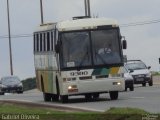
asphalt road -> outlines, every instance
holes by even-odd
[[[5,94],[4,96],[0,96],[0,100],[16,100],[26,102],[31,102],[36,103],[45,104],[53,106],[54,105],[59,106],[63,106],[75,108],[91,110],[96,111],[100,111],[102,112],[107,110],[111,108],[112,107],[127,107],[144,109],[145,110],[154,113],[160,113],[160,78],[156,77],[154,79],[154,85],[151,87],[147,85],[146,87],[142,87],[141,85],[135,85],[135,90],[132,92],[129,91],[125,92],[120,92],[118,100],[111,101],[109,95],[110,94],[101,94],[99,100],[88,102],[85,101],[84,96],[69,97],[69,103],[65,104],[63,104],[59,102],[46,102],[48,103],[43,102],[43,98],[42,93],[41,93],[36,90],[35,90],[24,92],[24,94]]]

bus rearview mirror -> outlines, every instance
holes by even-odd
[[[123,49],[127,49],[127,41],[125,40],[123,40],[122,45],[123,43],[122,47],[123,45]]]

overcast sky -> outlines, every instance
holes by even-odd
[[[160,0],[90,0],[91,4],[91,12],[93,16],[103,17],[116,19],[120,25],[147,21],[160,20]],[[121,33],[126,39],[128,43],[128,48],[124,52],[128,57],[128,59],[140,59],[144,61],[147,65],[152,67],[151,70],[158,71],[160,68],[158,61],[159,56],[160,58],[160,23],[151,24],[141,25],[135,26],[121,27]],[[40,9],[39,0],[9,0],[10,6],[11,31],[11,35],[28,34],[32,34],[33,32],[40,23]],[[22,79],[35,76],[34,66],[33,51],[33,41],[32,37],[27,37],[25,38],[12,38],[12,46],[13,62],[13,66],[14,74],[19,76]],[[74,16],[80,16],[84,15],[84,0],[43,0],[44,10],[44,22],[55,22],[70,19]],[[7,22],[6,0],[0,0],[0,77],[5,76],[10,74],[9,52],[8,39],[2,37],[8,35]]]

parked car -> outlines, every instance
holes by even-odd
[[[129,60],[124,64],[126,65],[124,65],[126,69],[127,69],[129,74],[132,75],[132,76],[134,80],[134,84],[142,84],[142,86],[146,86],[146,83],[148,83],[150,87],[151,86],[153,85],[152,75],[149,69],[152,67],[149,66],[148,68],[143,61],[139,60]]]
[[[3,93],[13,93],[14,92],[19,93],[23,93],[23,85],[19,78],[16,76],[5,76],[7,77],[2,77],[0,81],[0,94],[3,95],[5,94]]]

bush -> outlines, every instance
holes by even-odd
[[[28,78],[22,81],[24,91],[31,90],[31,89],[35,89],[36,87],[36,78],[34,77],[32,78]]]

